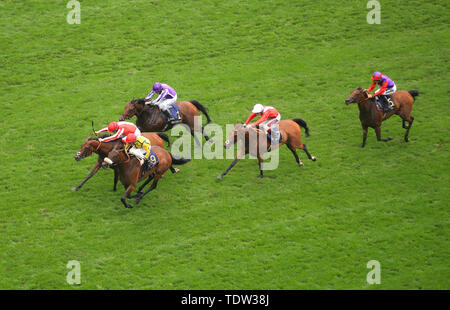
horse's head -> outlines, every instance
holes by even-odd
[[[355,103],[359,103],[367,99],[368,97],[367,91],[364,89],[360,87],[359,87],[352,91],[350,95],[345,101],[346,105],[352,104]]]
[[[89,138],[85,140],[85,141],[82,145],[80,151],[76,153],[75,159],[76,161],[80,161],[82,159],[91,155],[92,155],[92,153],[96,151],[96,147],[98,146],[98,139],[94,138]]]
[[[248,130],[243,124],[237,123],[236,122],[234,129],[230,132],[227,140],[225,141],[224,146],[227,150],[229,148],[237,142],[239,138],[239,136],[242,136],[243,137]]]
[[[138,115],[141,113],[145,106],[145,99],[136,99],[132,98],[129,103],[125,106],[124,111],[121,116],[120,115],[119,121],[129,120],[131,118],[136,115]]]
[[[117,144],[108,154],[108,156],[104,158],[102,165],[103,168],[108,168],[129,160],[129,157],[124,148],[122,144]]]

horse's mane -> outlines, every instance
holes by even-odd
[[[144,105],[146,101],[145,98],[137,98],[139,99],[135,99],[131,102],[140,104]]]

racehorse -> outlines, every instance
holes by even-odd
[[[120,181],[124,185],[125,191],[121,198],[121,201],[126,208],[133,208],[133,206],[126,201],[126,198],[136,198],[136,205],[139,204],[140,200],[148,193],[156,188],[158,182],[164,174],[173,164],[178,165],[183,165],[190,161],[190,159],[178,159],[173,157],[171,153],[167,151],[163,148],[158,146],[152,146],[152,150],[156,155],[158,157],[159,163],[143,173],[141,173],[141,167],[138,159],[134,156],[128,154],[122,146],[116,145],[109,153],[103,162],[102,167],[106,168],[110,166],[114,166],[117,169]],[[129,197],[136,187],[138,182],[146,178],[147,178],[144,184],[140,186],[136,195]],[[142,192],[143,188],[152,180],[154,181],[146,192]]]
[[[406,130],[404,138],[405,142],[409,142],[409,132],[415,117],[410,115],[415,98],[419,95],[419,91],[415,90],[403,91],[396,91],[391,96],[394,102],[395,106],[393,110],[386,113],[378,109],[375,98],[368,98],[368,91],[358,86],[345,101],[346,105],[357,103],[360,111],[360,119],[363,131],[363,140],[361,148],[365,146],[367,137],[367,131],[368,127],[374,128],[378,141],[386,142],[392,140],[391,136],[382,140],[381,135],[381,126],[383,121],[395,114],[399,115],[402,119],[402,126]],[[406,122],[408,122],[408,126],[406,126]]]
[[[86,178],[77,186],[72,188],[73,191],[78,191],[92,176],[96,174],[100,167],[104,159],[113,148],[118,145],[123,143],[118,139],[108,142],[102,142],[98,141],[99,137],[88,137],[82,145],[80,151],[75,155],[75,160],[78,161],[95,153],[98,154],[98,158],[93,168]],[[163,133],[159,133],[145,132],[141,134],[149,139],[152,145],[164,147],[164,144],[163,140],[167,142],[170,147],[169,137]],[[113,191],[116,191],[116,187],[118,179],[118,174],[115,168],[114,170],[114,182]],[[171,167],[171,170],[173,173],[178,172],[178,169]]]
[[[136,99],[132,98],[129,103],[125,106],[123,114],[120,116],[119,121],[127,120],[135,116],[137,117],[136,126],[142,131],[149,131],[153,132],[170,130],[174,125],[167,122],[167,121],[158,107],[152,104],[145,104],[145,99]],[[200,143],[195,135],[195,130],[199,128],[207,141],[211,139],[204,133],[204,128],[199,124],[195,124],[195,116],[198,116],[198,111],[200,111],[206,116],[207,120],[206,124],[210,123],[211,121],[206,108],[197,101],[193,100],[191,101],[182,101],[174,103],[176,104],[180,110],[181,114],[181,122],[188,126],[192,135],[197,143],[200,144]]]
[[[221,180],[237,162],[247,154],[250,154],[257,157],[260,171],[259,179],[263,177],[262,162],[263,164],[263,154],[268,151],[268,148],[264,149],[258,145],[260,140],[259,135],[263,135],[262,139],[267,139],[267,135],[262,130],[250,127],[248,128],[236,122],[235,128],[230,132],[228,140],[225,142],[224,147],[228,148],[237,142],[243,139],[245,143],[244,148],[239,149],[236,158],[224,172],[217,177]],[[316,157],[310,154],[305,144],[301,143],[301,127],[303,127],[307,136],[309,136],[309,129],[305,121],[299,118],[293,118],[295,119],[279,121],[279,129],[282,139],[279,143],[271,147],[272,150],[285,144],[292,152],[298,165],[303,167],[303,163],[299,158],[296,150],[300,149],[304,150],[310,160],[316,161]],[[256,145],[250,145],[249,135],[254,134],[256,138]]]

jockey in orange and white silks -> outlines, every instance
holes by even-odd
[[[281,115],[274,107],[270,106],[264,106],[261,104],[256,104],[253,108],[252,113],[247,119],[244,124],[244,125],[248,126],[253,127],[259,126],[260,129],[264,130],[266,134],[271,132],[271,140],[272,144],[278,143],[279,137],[279,132],[278,125],[281,119]],[[258,115],[261,116],[259,120],[249,125],[248,125],[250,121]]]
[[[117,122],[112,122],[106,127],[95,132],[96,135],[103,132],[110,132],[110,133],[114,132],[115,134],[109,137],[99,139],[100,142],[106,142],[110,141],[127,136],[127,135],[132,133],[137,137],[141,136],[141,132],[140,131],[136,126],[135,124],[128,122],[124,121],[121,121]]]
[[[375,97],[381,95],[390,95],[394,93],[397,89],[395,83],[387,76],[379,72],[374,72],[372,76],[373,83],[372,84],[366,91],[371,92],[375,87],[378,84],[380,87],[375,93],[374,95],[369,94],[369,98]]]
[[[281,115],[279,113],[274,107],[270,106],[264,106],[261,104],[256,104],[253,108],[252,113],[247,119],[243,125],[248,125],[250,121],[254,118],[259,115],[261,116],[259,120],[248,126],[254,127],[258,126],[266,132],[270,131],[273,126],[278,124],[281,119]]]

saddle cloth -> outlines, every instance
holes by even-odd
[[[384,112],[388,112],[393,110],[394,108],[395,110],[395,104],[391,96],[387,95],[381,95],[376,97],[376,101],[377,107],[378,109]]]
[[[181,112],[178,106],[174,104],[170,104],[167,108],[167,110],[170,114],[172,118],[171,122],[173,123],[177,123],[181,122]]]

